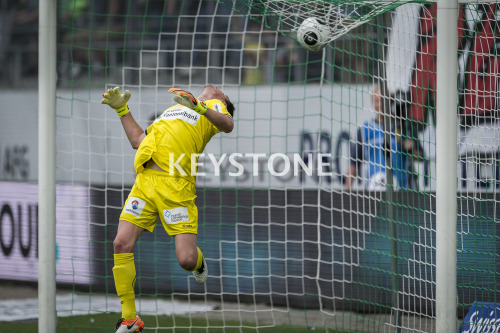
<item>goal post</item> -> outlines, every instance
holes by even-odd
[[[40,4],[39,27],[39,63],[44,65],[39,68],[38,99],[39,110],[38,115],[38,150],[39,154],[38,161],[39,170],[38,175],[39,222],[38,229],[38,305],[39,318],[38,325],[38,332],[56,332],[56,250],[56,74],[56,53],[56,25],[57,11],[56,0],[41,0]]]
[[[137,309],[149,328],[159,331],[208,329],[263,331],[276,327],[355,332],[393,331],[453,332],[474,302],[494,302],[497,297],[496,224],[500,178],[498,155],[500,137],[496,121],[499,69],[495,38],[497,3],[476,2],[461,6],[456,0],[432,2],[368,1],[193,1],[123,1],[115,8],[96,0],[59,5],[57,57],[49,56],[54,44],[43,42],[52,18],[54,2],[47,0],[40,19],[40,63],[48,65],[40,69],[39,151],[40,261],[56,259],[39,271],[40,303],[55,302],[55,281],[66,298],[40,310],[40,326],[56,328],[55,317],[87,315],[84,324],[60,320],[56,327],[69,330],[79,325],[90,329],[112,329],[121,309],[112,282],[113,242],[121,209],[134,182],[134,153],[114,112],[99,103],[105,89],[116,86],[133,92],[128,106],[141,127],[146,128],[172,101],[168,89],[175,86],[199,94],[206,84],[218,85],[236,104],[234,131],[214,137],[199,160],[197,186],[199,221],[198,241],[210,267],[207,285],[200,286],[176,263],[174,243],[159,223],[154,233],[145,233],[135,248]],[[321,52],[309,52],[294,41],[296,29],[307,15],[335,14],[334,5],[346,6],[336,14],[339,31]],[[382,126],[376,104],[379,96],[388,111]],[[57,58],[58,88],[56,92],[52,62]],[[406,140],[414,145],[411,150],[401,148]],[[51,159],[50,149],[56,149],[56,161]],[[346,14],[353,14],[357,21],[349,22]],[[50,134],[50,120],[58,125]],[[57,213],[51,219],[48,207]],[[388,92],[379,94],[376,86]],[[354,180],[347,189],[347,178]],[[382,167],[391,159],[391,167]]]
[[[458,0],[437,1],[437,33],[436,96],[437,122],[436,127],[436,244],[436,332],[456,332],[458,327],[457,322],[457,259],[457,163],[458,159],[457,148],[457,128],[456,124],[458,100],[457,82],[458,57],[458,34],[457,30],[458,10]]]

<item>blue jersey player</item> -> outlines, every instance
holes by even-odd
[[[364,169],[365,189],[373,191],[385,190],[386,178],[386,154],[389,147],[385,142],[384,117],[382,106],[382,98],[380,86],[376,85],[372,91],[372,100],[373,106],[376,112],[376,116],[373,120],[365,121],[358,129],[356,139],[352,144],[351,149],[351,157],[345,186],[346,190],[351,190],[354,179],[363,165]],[[389,134],[390,138],[390,154],[395,188],[406,189],[409,187],[410,179],[409,166],[410,160],[408,156],[412,151],[420,153],[420,149],[414,149],[417,145],[416,141],[408,138],[402,139],[400,128],[392,128]]]

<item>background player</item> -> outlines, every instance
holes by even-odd
[[[127,105],[131,93],[127,90],[123,95],[119,88],[109,89],[103,95],[101,103],[110,105],[118,114],[126,134],[133,148],[137,150],[134,163],[137,177],[120,216],[117,234],[113,243],[114,251],[114,263],[113,272],[117,294],[120,298],[122,309],[122,318],[117,322],[116,333],[133,332],[141,332],[145,325],[136,312],[134,287],[136,276],[133,252],[134,246],[144,230],[153,231],[159,216],[167,233],[174,237],[176,253],[179,264],[184,270],[192,271],[197,282],[205,283],[208,272],[206,262],[201,251],[197,246],[198,213],[195,203],[196,163],[199,155],[213,136],[221,131],[227,133],[233,130],[233,118],[234,106],[226,95],[216,87],[207,84],[198,98],[183,89],[171,88],[169,91],[178,104],[167,109],[144,132],[134,119]]]
[[[351,144],[351,158],[346,179],[345,190],[351,190],[352,184],[362,163],[365,162],[367,182],[365,188],[372,191],[380,191],[385,190],[386,178],[385,168],[386,166],[386,151],[388,148],[385,143],[384,116],[381,89],[377,83],[371,91],[371,95],[373,107],[376,114],[374,118],[363,123],[357,130],[356,141]],[[390,146],[392,169],[396,187],[400,189],[405,189],[409,188],[410,182],[410,157],[420,158],[422,152],[416,140],[401,134],[402,130],[401,126],[395,126],[390,129],[391,147]]]

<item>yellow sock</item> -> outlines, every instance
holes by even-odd
[[[198,269],[202,266],[203,258],[203,254],[199,248],[197,247],[198,256],[197,260],[197,264],[195,268],[192,270],[196,270]]]
[[[114,263],[113,272],[116,290],[121,302],[122,312],[122,316],[125,320],[129,320],[135,318],[136,314],[134,288],[136,277],[136,273],[133,253],[123,253],[119,254],[114,254]]]
[[[198,256],[197,259],[197,263],[194,269],[190,270],[186,270],[191,272],[196,270],[200,268],[202,265],[203,258],[203,254],[199,248],[197,247]]]

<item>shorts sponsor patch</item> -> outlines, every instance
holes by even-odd
[[[176,208],[163,210],[163,212],[164,220],[166,224],[170,224],[184,222],[189,222],[189,216],[187,207],[178,207]]]
[[[135,197],[129,197],[129,198],[123,212],[126,213],[130,214],[136,217],[140,217],[145,206],[146,202],[143,200],[139,198]]]

